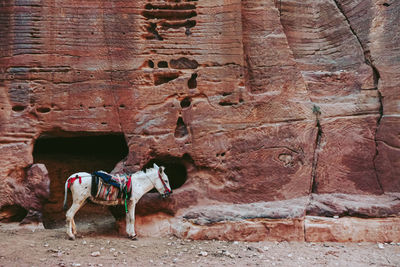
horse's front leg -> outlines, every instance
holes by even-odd
[[[136,240],[135,225],[135,209],[136,203],[134,200],[130,200],[128,206],[128,212],[126,215],[126,231],[128,235],[128,237],[134,240]]]

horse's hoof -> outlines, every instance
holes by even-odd
[[[137,239],[137,235],[133,235],[135,236],[129,236],[130,239],[134,241],[135,241],[139,240]]]
[[[75,240],[75,236],[69,236],[69,240],[75,241],[73,240]]]

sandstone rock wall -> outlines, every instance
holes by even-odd
[[[86,134],[124,133],[130,153],[114,170],[139,170],[149,161],[164,157],[179,159],[186,165],[188,174],[186,183],[175,192],[168,205],[173,215],[184,207],[215,203],[248,203],[296,198],[318,193],[376,194],[400,191],[399,120],[399,99],[400,67],[398,34],[400,6],[396,1],[300,0],[218,0],[86,1],[14,0],[0,2],[0,104],[0,180],[13,179],[21,183],[25,167],[33,163],[32,153],[35,140],[44,134],[59,136]]]

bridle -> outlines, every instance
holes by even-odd
[[[162,178],[161,173],[161,168],[159,168],[158,172],[158,176],[161,181],[164,188],[165,189],[164,194],[161,195],[164,197],[165,197],[169,196],[172,192],[168,187],[165,182]]]
[[[162,178],[161,173],[161,168],[159,168],[158,171],[158,177],[161,181],[164,188],[164,192],[165,193],[161,194],[163,198],[168,197],[171,193],[172,195],[172,192],[168,187]],[[152,180],[146,175],[146,176],[150,181],[153,185],[155,187],[156,187]]]

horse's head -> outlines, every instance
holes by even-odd
[[[169,196],[172,192],[169,182],[168,177],[164,171],[166,169],[163,166],[159,167],[155,164],[153,166],[157,171],[158,174],[156,175],[158,176],[155,180],[155,184],[154,184],[157,190],[162,196],[164,198]]]

